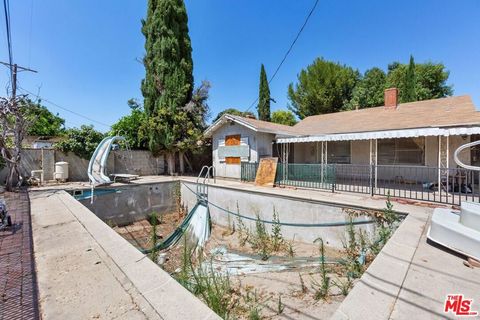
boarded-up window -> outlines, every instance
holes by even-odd
[[[378,140],[378,157],[377,162],[381,165],[425,165],[425,137],[419,137],[417,138],[382,139]]]
[[[241,135],[230,135],[225,137],[225,145],[228,146],[237,146],[241,144]],[[226,157],[225,160],[226,164],[240,164],[241,162],[241,158],[239,157]]]

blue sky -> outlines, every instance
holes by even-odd
[[[95,1],[26,0],[11,2],[12,33],[14,58],[18,64],[36,69],[39,74],[21,73],[19,77],[20,86],[35,93],[40,87],[40,96],[103,123],[111,124],[130,111],[125,101],[132,97],[141,99],[140,82],[144,75],[144,67],[136,60],[143,56],[144,39],[140,31],[140,21],[146,13],[146,1]],[[272,105],[273,110],[285,108],[288,103],[287,88],[301,69],[320,56],[349,65],[362,71],[374,66],[385,68],[392,61],[407,62],[411,53],[418,62],[431,61],[444,63],[450,71],[449,83],[454,84],[454,95],[469,94],[480,107],[480,0],[449,1],[439,0],[409,1],[351,1],[329,0],[320,2],[303,34],[271,86],[271,95],[278,102]],[[314,1],[259,0],[232,1],[224,0],[186,0],[193,51],[195,81],[209,80],[212,85],[209,103],[213,116],[227,107],[246,109],[257,97],[260,64],[264,62],[268,75],[273,72],[291,43]],[[67,126],[77,126],[90,122],[47,103],[50,110],[58,113],[67,120]],[[2,27],[3,44],[0,50],[0,61],[8,61],[3,16]],[[0,70],[0,81],[3,89],[8,80],[8,72],[5,68]],[[106,131],[107,127],[95,123],[97,130]]]

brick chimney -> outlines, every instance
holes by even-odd
[[[389,88],[384,90],[384,108],[387,109],[396,109],[398,104],[398,89],[396,88]]]

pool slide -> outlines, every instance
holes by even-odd
[[[121,136],[115,136],[109,137],[103,139],[97,147],[90,160],[88,168],[88,176],[92,186],[96,186],[101,185],[108,184],[112,183],[111,179],[106,175],[105,171],[106,169],[108,156],[111,150],[112,146],[114,142],[119,141],[125,140],[125,138]]]

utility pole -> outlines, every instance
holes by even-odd
[[[17,105],[19,100],[17,96],[17,75],[19,71],[27,71],[36,73],[37,71],[27,68],[18,66],[17,64],[1,62],[0,63],[10,68],[11,76],[11,98],[0,98],[1,105],[0,109],[1,127],[0,152],[8,167],[9,171],[5,184],[8,191],[12,191],[14,182],[17,178],[17,185],[19,186],[22,181],[21,173],[19,168],[20,164],[22,147],[21,145],[28,125],[28,121],[25,117],[21,105]],[[6,140],[9,135],[13,136],[14,147],[8,149]]]
[[[20,66],[16,64],[12,64],[0,61],[0,64],[2,64],[10,68],[12,75],[12,95],[13,101],[15,101],[17,88],[17,75],[19,71],[26,71],[30,72],[37,73],[37,71],[32,69]]]

